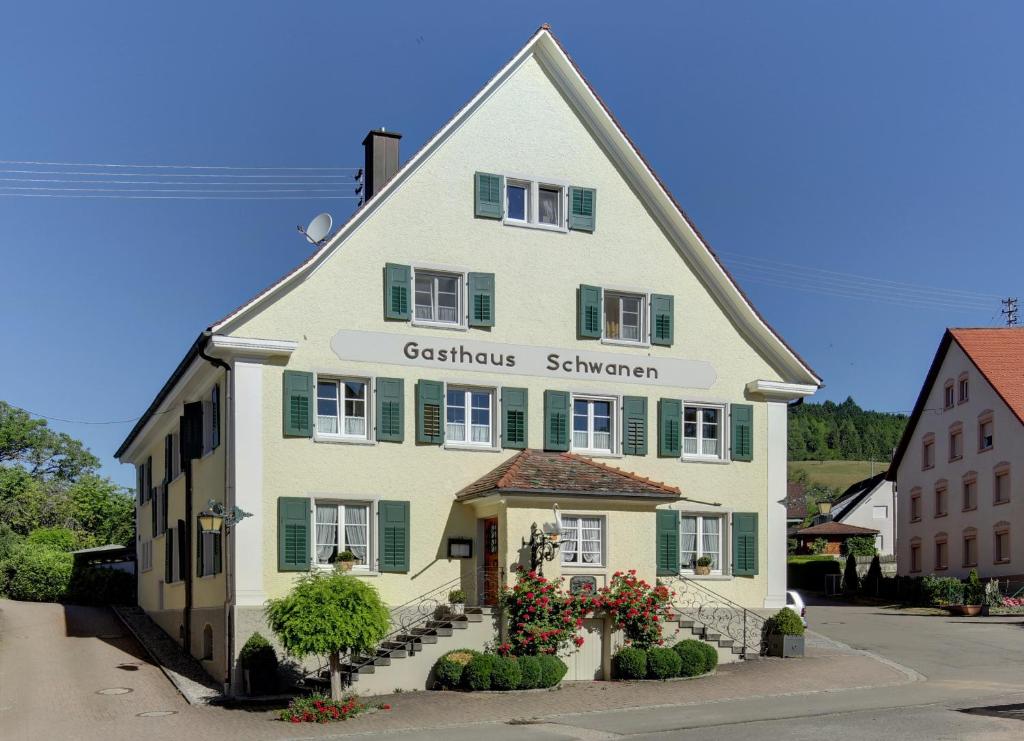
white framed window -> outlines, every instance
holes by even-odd
[[[949,434],[949,460],[955,460],[960,459],[963,454],[963,443],[962,429],[959,427],[954,427]]]
[[[724,436],[725,406],[701,405],[692,405],[686,404],[684,408],[683,433],[683,457],[711,459],[722,459],[725,453]]]
[[[416,269],[414,277],[414,322],[450,326],[463,326],[463,306],[464,278],[463,274]]]
[[[445,438],[446,442],[471,446],[494,447],[494,390],[457,387],[448,387],[446,394],[446,423]]]
[[[504,223],[514,225],[561,231],[567,231],[567,197],[568,189],[566,184],[520,177],[505,177],[505,210]]]
[[[346,378],[334,379],[318,377],[316,391],[317,410],[316,427],[318,435],[357,439],[367,439],[369,430],[368,409],[370,383],[366,379]]]
[[[958,403],[963,403],[969,400],[969,380],[965,373],[959,378],[958,387],[958,397],[959,395]]]
[[[994,444],[994,424],[991,416],[985,416],[979,422],[979,451],[992,449]]]
[[[573,397],[573,430],[572,445],[573,449],[586,452],[611,453],[615,451],[615,401],[610,398]]]
[[[604,291],[604,339],[625,342],[642,344],[647,341],[646,318],[647,296],[643,294],[609,291]]]
[[[944,389],[944,409],[951,409],[954,405],[954,385],[952,379],[946,382]]]
[[[573,515],[563,515],[560,543],[563,564],[572,564],[580,566],[604,566],[604,540],[605,518],[601,516]]]
[[[933,435],[930,435],[924,439],[922,445],[922,469],[928,469],[933,468],[935,463],[934,452],[935,444]]]
[[[886,519],[888,515],[888,505],[873,505],[872,511],[873,519]]]
[[[875,546],[876,550],[880,553],[884,550],[884,538],[882,534],[878,534],[875,538]]]
[[[139,555],[140,569],[143,572],[150,571],[153,565],[152,560],[152,548],[153,544],[152,540],[147,540],[140,543],[140,551]]]
[[[369,557],[372,552],[371,533],[371,503],[324,500],[316,500],[314,508],[314,527],[315,533],[314,544],[313,563],[319,566],[333,565],[344,551],[349,551],[357,557],[352,569],[370,571]]]
[[[713,575],[723,574],[724,552],[724,533],[725,517],[721,515],[711,515],[684,513],[680,514],[680,560],[681,570],[692,573],[697,565],[697,560],[705,556],[711,559],[710,570]]]

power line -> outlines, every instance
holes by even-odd
[[[103,192],[126,193],[140,192],[145,193],[208,193],[212,194],[227,193],[300,193],[304,192],[333,193],[339,192],[337,188],[326,188],[322,189],[310,188],[266,188],[259,190],[231,189],[215,190],[209,190],[198,188],[86,188],[35,186],[0,186],[0,189],[13,190],[69,192]]]
[[[347,185],[355,180],[349,175],[328,175],[297,173],[285,174],[270,174],[194,173],[183,172],[167,173],[141,172],[111,172],[101,171],[95,172],[52,170],[39,170],[5,169],[0,168],[0,173],[18,175],[53,175],[99,177],[109,177],[113,176],[135,178],[144,177],[167,178],[233,178],[237,179],[248,178],[266,179],[277,178],[301,178],[305,180],[331,180]]]
[[[190,196],[130,195],[102,195],[55,193],[8,193],[0,192],[0,197],[70,198],[113,199],[123,199],[186,200],[297,200],[320,199],[354,199],[359,197],[355,196],[306,195],[296,196],[235,196],[231,195],[219,196]]]
[[[135,422],[142,418],[142,416],[118,420],[93,421],[89,420],[77,420],[46,415],[33,412],[29,410],[12,404],[7,404],[12,408],[28,414],[33,417],[54,421],[72,424],[95,425],[107,425],[126,424]],[[175,409],[169,409],[162,412],[155,413],[150,416],[159,416],[178,411]]]
[[[156,164],[93,163],[80,162],[0,160],[0,164],[35,165],[48,166],[86,167],[131,168],[150,169],[188,169],[211,170],[267,170],[271,171],[284,170],[319,171],[356,171],[358,167],[315,167],[253,166],[198,165]]]
[[[1017,306],[1018,302],[1016,297],[1009,297],[1001,301],[1004,307],[1001,311],[1001,314],[1006,317],[1006,326],[1017,326]]]

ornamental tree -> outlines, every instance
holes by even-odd
[[[313,574],[302,577],[287,596],[269,601],[266,610],[268,623],[287,653],[300,659],[310,655],[327,655],[329,662],[332,699],[342,701],[341,656],[374,651],[390,629],[390,617],[376,590],[359,579],[340,571],[329,574]]]

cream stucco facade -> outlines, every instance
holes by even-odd
[[[154,411],[179,409],[183,402],[205,397],[213,383],[222,387],[221,446],[193,464],[193,512],[213,498],[252,513],[225,537],[222,573],[193,581],[193,606],[221,612],[210,674],[227,679],[236,650],[261,623],[264,602],[285,594],[302,571],[282,570],[278,524],[282,498],[320,501],[361,503],[369,507],[368,562],[351,572],[369,581],[392,606],[448,584],[460,585],[479,602],[485,519],[496,518],[501,577],[530,558],[523,544],[532,524],[550,522],[555,503],[563,516],[597,517],[602,525],[599,563],[545,564],[547,575],[593,575],[602,586],[616,570],[635,569],[652,582],[656,575],[655,512],[659,507],[719,519],[716,573],[703,578],[724,597],[752,608],[780,607],[785,599],[786,402],[813,392],[820,381],[754,312],[545,29],[541,30],[457,116],[299,270],[216,325],[201,340],[206,354],[230,366],[229,372],[196,356]],[[500,415],[503,388],[526,389],[528,400],[526,448],[545,448],[546,390],[609,399],[613,444],[599,461],[680,489],[682,496],[669,502],[563,495],[488,496],[461,503],[454,495],[519,452],[503,445]],[[395,356],[395,363],[354,359],[331,344],[339,330],[382,333],[444,348],[476,340],[570,356],[578,352],[608,352],[630,367],[660,360],[697,361],[713,369],[712,382],[698,386],[672,385],[658,378],[643,384],[608,375],[592,378],[484,372]],[[385,319],[382,309],[386,262],[462,275],[477,271],[494,274],[494,326],[450,329]],[[530,228],[474,216],[474,175],[479,172],[594,189],[598,195],[594,231]],[[642,295],[660,294],[674,297],[674,337],[670,346],[580,338],[576,295],[582,283]],[[311,373],[316,380],[353,378],[366,382],[367,435],[360,441],[342,441],[316,430],[309,437],[285,433],[284,372]],[[491,394],[491,445],[474,449],[417,442],[417,381],[479,389]],[[659,455],[658,401],[663,398],[717,409],[719,454],[715,460]],[[184,584],[162,584],[162,535],[154,540],[154,569],[140,573],[140,603],[173,636],[180,625]],[[408,502],[409,564],[399,571],[380,569],[379,507],[390,501]],[[378,378],[403,379],[404,441],[376,440],[376,390]],[[138,465],[151,455],[160,471],[163,435],[177,423],[177,412],[152,417],[127,440],[120,459]],[[731,534],[733,513],[756,513],[756,574],[733,575]],[[623,455],[622,405],[624,396],[647,398],[647,454]],[[751,407],[751,460],[731,460],[732,405]],[[183,483],[170,483],[170,521],[184,518]],[[449,559],[448,538],[471,539],[473,559]],[[145,537],[150,504],[138,509]]]

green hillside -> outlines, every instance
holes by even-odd
[[[806,473],[809,485],[817,484],[827,486],[840,492],[856,482],[867,478],[888,468],[888,462],[855,461],[839,460],[817,461],[789,461],[788,466],[789,479],[793,480],[795,471],[802,471]]]

